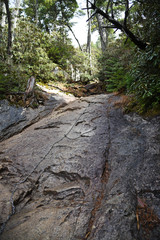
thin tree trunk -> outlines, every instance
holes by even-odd
[[[91,53],[91,20],[89,20],[88,23],[88,29],[87,40],[86,53],[87,51],[90,55]],[[88,18],[90,18],[90,14],[91,16],[89,9],[88,11]]]
[[[12,26],[11,19],[11,15],[9,7],[9,1],[8,0],[4,0],[6,9],[8,24],[8,40],[7,51],[8,55],[11,55],[12,39],[12,29],[11,31]]]
[[[89,54],[90,68],[92,67],[91,51],[91,20],[88,21],[88,30],[87,41],[86,52],[90,53]],[[87,2],[87,9],[88,19],[90,19],[91,15],[91,12],[88,8],[88,0]]]
[[[35,22],[37,26],[38,24],[38,0],[35,0]]]
[[[0,23],[0,25],[3,31],[4,25],[5,27],[6,16],[6,12],[5,3],[3,2],[1,2],[2,15]]]
[[[14,34],[15,36],[14,31],[16,27],[18,17],[19,13],[20,3],[21,5],[21,0],[16,0],[15,7],[13,13],[12,17],[13,15],[13,19],[12,23],[13,21],[12,30],[13,35],[12,36],[12,40],[14,40],[14,36],[15,38]]]
[[[102,27],[102,22],[103,24],[102,20],[103,22],[101,15],[97,14],[96,15],[96,16],[98,24],[98,29],[100,37],[101,45],[101,49],[103,53],[106,49],[108,41],[108,34],[106,29]]]
[[[49,28],[47,24],[45,24],[45,29],[48,34],[50,34],[50,32]]]
[[[83,51],[79,41],[76,37],[75,34],[72,29],[68,24],[67,26],[73,35],[78,44],[80,50]]]
[[[2,15],[0,21],[0,43],[2,41],[3,37],[3,30],[5,26],[6,18],[6,10],[4,2],[1,1],[0,4],[0,6],[2,10]]]

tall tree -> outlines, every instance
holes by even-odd
[[[0,3],[1,10],[1,14],[0,25],[2,29],[4,28],[5,24],[6,16],[6,12],[5,3],[1,0]]]
[[[8,24],[8,38],[7,51],[8,55],[11,55],[11,51],[12,41],[12,31],[11,27],[12,28],[11,13],[9,7],[9,0],[4,0],[5,5],[6,9]]]
[[[13,17],[12,24],[12,32],[13,36],[12,37],[12,41],[14,38],[14,30],[16,27],[18,17],[19,13],[20,6],[21,4],[21,0],[16,0],[14,9],[13,10],[12,19]]]
[[[97,14],[96,13],[96,17],[98,25],[98,30],[100,38],[101,46],[102,53],[103,52],[105,52],[108,42],[108,32],[106,28],[104,28],[103,17],[101,15]]]
[[[0,1],[0,10],[1,8],[0,17],[0,43],[2,41],[3,35],[3,31],[5,26],[6,18],[6,10],[5,5],[3,1]]]
[[[95,16],[97,14],[99,14],[107,20],[111,25],[105,26],[108,28],[115,28],[120,30],[124,33],[125,33],[128,38],[137,46],[141,49],[144,51],[147,45],[146,42],[144,42],[130,30],[127,23],[128,23],[128,21],[130,10],[131,8],[129,3],[131,2],[135,3],[133,1],[125,0],[124,1],[118,0],[110,0],[106,1],[107,5],[106,11],[104,11],[96,5],[96,1],[95,0],[93,4],[91,1],[87,0],[88,3],[90,3],[90,7],[87,7],[87,10],[90,9],[94,10],[94,12],[91,17],[91,18]],[[118,5],[124,6],[124,17],[123,21],[119,21],[116,17],[115,12],[115,7]],[[102,2],[104,2],[103,0]]]
[[[87,39],[86,52],[90,53],[89,54],[90,66],[90,69],[92,67],[92,63],[91,50],[91,10],[89,8],[89,4],[87,0],[86,3],[87,10],[88,20],[88,28]]]

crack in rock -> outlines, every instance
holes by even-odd
[[[84,197],[84,193],[82,189],[78,186],[74,185],[69,186],[63,185],[64,186],[59,186],[59,190],[57,186],[57,188],[50,189],[52,188],[45,187],[43,191],[43,192],[46,196],[47,194],[52,195],[53,199],[60,200],[64,199],[65,198],[69,198],[67,197],[74,199],[72,198],[76,199],[74,198],[79,197],[81,198]]]
[[[108,109],[107,111],[108,129],[108,142],[107,147],[105,153],[105,163],[103,169],[102,175],[100,181],[100,186],[99,193],[94,203],[94,206],[91,212],[91,216],[89,220],[88,227],[85,236],[84,240],[91,239],[95,238],[94,237],[94,232],[97,231],[97,227],[95,226],[97,219],[98,218],[100,217],[99,213],[98,213],[101,207],[102,207],[102,203],[104,199],[105,193],[105,186],[107,183],[110,175],[110,171],[108,161],[109,163],[109,157],[111,145],[110,125],[109,113]]]
[[[34,128],[34,130],[46,129],[51,128],[60,128],[60,126],[59,125],[63,123],[59,122],[52,122],[54,123],[50,123],[44,126],[42,126]]]
[[[64,109],[63,109],[58,112],[60,113],[64,113],[68,111],[70,111],[81,110],[83,108],[79,107],[71,107],[73,108],[69,107]]]

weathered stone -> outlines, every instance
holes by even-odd
[[[46,116],[53,111],[53,109],[57,108],[63,105],[63,106],[70,102],[70,101],[74,101],[76,99],[74,97],[64,96],[50,95],[45,93],[46,97],[48,96],[48,97],[44,103],[44,105],[39,105],[39,107],[35,109],[30,108],[18,107],[9,104],[8,100],[4,100],[0,101],[0,141],[4,140],[20,132],[25,128],[36,122],[42,118]]]
[[[1,223],[5,221],[11,211],[11,194],[13,198],[16,211],[7,223],[1,236],[1,240],[46,240],[50,239],[59,240],[152,240],[159,240],[159,230],[158,226],[160,216],[159,199],[160,195],[159,182],[160,137],[159,133],[160,128],[159,117],[149,120],[144,119],[135,114],[126,115],[119,109],[114,109],[114,103],[117,98],[111,95],[99,95],[92,97],[82,98],[58,110],[16,135],[0,144],[1,160],[0,171],[1,175],[0,184]]]

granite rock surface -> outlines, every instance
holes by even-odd
[[[160,235],[159,225],[160,221],[160,186],[159,182],[160,162],[160,116],[152,119],[145,119],[135,114],[124,114],[121,109],[115,108],[114,104],[119,97],[104,94],[82,98],[71,103],[66,106],[54,111],[47,117],[32,125],[20,133],[0,143],[0,208],[1,240],[158,240]]]
[[[21,107],[17,107],[17,106],[12,104],[12,105],[6,100],[1,100],[0,103],[0,141],[2,141],[22,131],[22,130],[36,122],[49,114],[53,111],[53,109],[57,108],[63,105],[67,105],[70,102],[75,100],[75,97],[66,95],[60,96],[56,94],[47,94],[45,91],[44,94],[46,99],[43,104],[39,105],[38,107],[33,109],[34,108],[28,107],[29,108]]]

